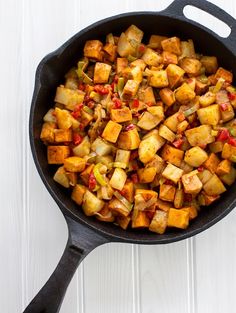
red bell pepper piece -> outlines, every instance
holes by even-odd
[[[133,102],[133,106],[134,108],[138,108],[139,106],[139,100],[138,99],[134,99]]]
[[[224,141],[230,138],[230,135],[228,129],[222,129],[221,131],[220,129],[216,138],[217,141]]]
[[[236,94],[234,93],[228,92],[228,97],[230,101],[232,101],[236,99]]]
[[[221,103],[220,106],[221,111],[225,111],[228,110],[228,103]]]
[[[74,133],[73,136],[73,141],[74,145],[79,145],[82,141],[83,137],[82,139],[82,136],[77,133]]]
[[[81,115],[81,110],[83,106],[83,103],[79,103],[81,104],[76,105],[73,112],[71,114],[75,119],[79,118]]]
[[[184,142],[185,141],[181,138],[180,138],[176,140],[172,143],[176,148],[180,148]]]
[[[145,45],[141,44],[140,44],[139,48],[139,52],[143,53],[144,52],[146,48],[145,49]]]
[[[201,166],[197,168],[198,172],[203,172],[204,168],[205,167]]]
[[[228,145],[229,144],[233,146],[236,147],[236,139],[232,137],[230,137],[228,141]]]
[[[88,186],[90,190],[94,190],[94,189],[96,186],[96,179],[93,172],[91,172],[89,176],[89,186]]]
[[[135,125],[133,124],[129,124],[131,125],[126,126],[125,130],[127,131],[131,130],[135,128]]]
[[[116,109],[120,109],[122,107],[122,103],[120,99],[116,98],[113,98],[112,100],[114,104],[113,108],[114,107]]]
[[[107,87],[102,86],[104,85],[95,85],[94,87],[94,91],[100,94],[100,95],[104,95],[109,93],[109,88]]]

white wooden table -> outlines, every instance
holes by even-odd
[[[0,243],[1,252],[0,265],[0,313],[20,313],[45,282],[55,267],[62,253],[67,240],[67,227],[62,215],[43,185],[33,163],[28,141],[28,118],[36,66],[44,55],[53,50],[79,30],[97,20],[126,11],[153,10],[162,10],[172,1],[138,0],[100,1],[86,0],[40,0],[0,0],[0,21],[1,47],[0,51],[1,73],[1,106],[0,123],[1,145],[1,178]],[[232,211],[226,218],[210,229],[194,238],[173,244],[162,246],[137,246],[121,244],[111,244],[100,247],[91,253],[79,268],[69,288],[61,309],[61,313],[220,313],[236,312],[236,299],[235,295],[236,285],[236,211]],[[236,3],[232,0],[216,0],[215,3],[236,17]],[[222,28],[207,19],[195,14],[196,19],[207,24],[217,31]]]

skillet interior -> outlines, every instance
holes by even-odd
[[[197,25],[193,22],[188,22],[159,13],[153,12],[136,12],[121,15],[98,22],[87,28],[76,35],[56,51],[45,58],[40,64],[36,76],[36,80],[35,91],[32,103],[30,122],[30,137],[33,154],[39,173],[47,188],[58,204],[64,214],[72,216],[76,221],[81,222],[101,233],[107,236],[112,240],[146,244],[167,243],[187,238],[200,232],[212,225],[222,218],[232,210],[234,206],[236,188],[236,184],[230,187],[228,191],[221,197],[219,201],[212,206],[203,209],[198,218],[191,223],[188,229],[183,231],[173,230],[169,230],[163,235],[159,235],[145,231],[129,230],[125,231],[109,223],[102,223],[93,218],[87,218],[74,202],[70,198],[70,193],[66,190],[54,182],[52,178],[56,168],[47,164],[46,153],[46,148],[39,139],[43,116],[52,105],[56,86],[62,82],[64,75],[78,60],[81,54],[85,41],[89,39],[95,39],[99,38],[104,41],[106,33],[111,32],[115,34],[119,34],[131,24],[135,24],[144,31],[145,35],[144,42],[148,40],[150,34],[157,34],[170,36],[174,35],[178,36],[182,39],[193,39],[195,45],[196,51],[209,55],[214,55],[218,57],[219,64],[231,70],[236,74],[236,67],[235,56],[223,43],[219,37],[213,35],[213,33]]]

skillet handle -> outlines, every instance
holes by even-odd
[[[108,240],[82,225],[76,222],[69,217],[65,217],[67,221],[69,232],[69,236],[67,244],[63,254],[56,268],[51,276],[46,283],[30,303],[23,313],[55,313],[59,312],[63,300],[68,286],[78,266],[81,262],[94,248],[107,242]]]

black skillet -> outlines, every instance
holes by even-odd
[[[185,230],[181,231],[171,230],[163,235],[154,234],[146,231],[123,230],[111,224],[99,222],[95,219],[86,217],[81,210],[70,198],[69,193],[55,183],[52,178],[56,168],[47,165],[46,148],[39,139],[43,116],[52,104],[56,86],[62,82],[65,73],[75,64],[82,51],[85,40],[101,38],[102,41],[108,31],[118,35],[129,26],[135,24],[144,31],[146,41],[149,35],[155,33],[169,36],[176,35],[183,39],[193,39],[197,50],[208,55],[216,55],[220,64],[236,73],[236,22],[234,18],[216,6],[204,0],[175,0],[166,10],[159,12],[138,12],[122,14],[99,21],[79,32],[57,50],[44,58],[39,65],[36,74],[35,88],[31,107],[29,129],[32,152],[37,169],[46,187],[58,205],[65,217],[69,231],[69,236],[66,248],[55,270],[47,282],[25,310],[24,313],[54,313],[59,311],[64,296],[69,283],[80,262],[97,246],[110,242],[125,242],[137,244],[164,244],[188,238],[208,228],[226,216],[235,207],[235,200],[236,184],[230,187],[220,200],[211,207],[204,209],[196,220]],[[211,14],[226,23],[231,29],[231,33],[228,38],[223,38],[197,23],[189,20],[183,15],[183,10],[186,5],[193,5]]]

